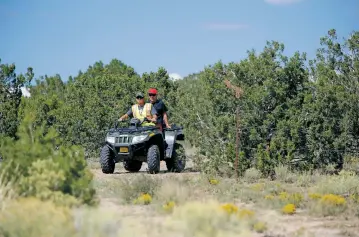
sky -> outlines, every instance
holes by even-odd
[[[156,70],[163,65],[173,77],[181,77],[201,71],[205,67],[221,60],[225,63],[243,60],[247,55],[247,50],[261,51],[268,40],[275,40],[285,44],[285,54],[292,55],[295,51],[306,52],[309,58],[315,57],[316,50],[320,45],[320,37],[325,36],[329,29],[335,28],[340,37],[348,37],[352,31],[359,30],[359,0],[205,0],[183,0],[179,1],[157,0],[149,1],[141,0],[75,0],[31,0],[0,0],[0,55],[1,63],[16,63],[17,73],[24,73],[29,66],[34,67],[35,77],[59,74],[65,82],[70,75],[76,76],[79,70],[85,71],[88,67],[98,61],[107,63],[116,58],[133,67],[138,74]]]

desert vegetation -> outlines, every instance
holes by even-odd
[[[0,236],[163,236],[333,236],[357,236],[359,232],[359,60],[359,32],[354,32],[342,40],[333,29],[320,39],[321,45],[315,58],[307,60],[305,52],[297,52],[290,56],[284,56],[284,44],[269,40],[260,53],[252,49],[242,61],[225,64],[219,61],[181,80],[171,81],[165,68],[140,75],[131,67],[116,58],[106,65],[100,61],[88,67],[86,71],[64,80],[58,75],[34,78],[34,69],[29,66],[27,74],[16,74],[16,65],[0,62],[0,221]],[[157,87],[170,112],[170,122],[184,126],[186,151],[190,159],[186,170],[180,174],[167,173],[165,168],[156,176],[144,172],[126,173],[118,163],[115,173],[110,175],[101,174],[98,162],[99,153],[107,130],[121,114],[125,113],[133,102],[135,91],[145,91],[150,87]],[[237,131],[239,136],[238,168],[235,164]],[[24,97],[20,89],[25,86],[29,88],[31,97]],[[241,98],[236,98],[233,86],[241,88]],[[236,130],[236,110],[239,109],[239,131]]]

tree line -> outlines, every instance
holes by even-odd
[[[40,158],[44,169],[62,170],[54,163],[64,166],[61,159],[70,162],[62,175],[85,168],[84,158],[97,158],[107,130],[121,114],[124,114],[135,101],[134,96],[137,91],[146,91],[150,87],[157,87],[162,98],[169,108],[169,121],[184,126],[185,137],[198,151],[194,158],[197,168],[204,172],[221,173],[234,172],[234,160],[236,156],[236,110],[239,110],[240,127],[239,132],[239,174],[252,166],[267,174],[280,164],[285,164],[299,170],[313,170],[332,163],[339,168],[343,165],[344,160],[358,157],[359,143],[359,32],[355,31],[345,39],[340,40],[335,30],[331,28],[326,36],[319,38],[321,46],[318,50],[315,58],[308,60],[305,52],[296,52],[290,56],[284,56],[284,44],[269,40],[261,51],[249,50],[245,59],[225,64],[220,61],[206,67],[200,72],[175,81],[170,79],[167,70],[162,67],[155,72],[138,74],[134,68],[117,59],[105,65],[100,61],[90,65],[85,72],[80,71],[77,75],[64,82],[60,75],[44,76],[34,79],[33,68],[28,68],[28,73],[17,75],[15,64],[0,63],[0,154],[4,160],[2,167],[8,167],[9,179],[14,177],[15,168],[22,170],[21,177],[30,178],[34,170],[41,174],[41,166],[34,168]],[[80,186],[92,179],[85,171],[72,181],[65,180],[61,191],[86,200],[93,194],[91,190],[78,192],[70,187],[76,181]],[[235,94],[226,82],[241,88],[243,95],[238,99]],[[31,98],[23,97],[20,88],[25,86],[30,88]],[[49,163],[49,156],[54,162]],[[29,84],[35,80],[34,86]]]

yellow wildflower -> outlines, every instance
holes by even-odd
[[[359,194],[357,193],[352,194],[350,196],[351,200],[355,203],[359,203]]]
[[[309,193],[308,195],[310,199],[316,200],[321,198],[323,196],[321,194],[315,193]]]
[[[171,201],[167,202],[164,206],[163,204],[163,209],[168,212],[171,212],[173,209],[175,205],[175,202]]]
[[[144,193],[146,194],[143,194],[138,198],[134,201],[134,204],[142,204],[147,205],[151,203],[152,202],[152,198],[150,194]]]
[[[337,205],[335,206],[345,205],[346,203],[346,201],[344,197],[338,195],[330,194],[325,194],[320,200],[321,203],[329,205]]]
[[[221,209],[228,213],[229,214],[237,213],[238,211],[238,207],[233,204],[228,203],[226,204],[221,205]]]
[[[296,208],[294,204],[289,204],[285,205],[282,209],[282,213],[292,215],[290,214],[294,214],[296,212]]]
[[[287,200],[289,198],[289,194],[286,192],[281,192],[279,195],[279,199],[283,201]]]
[[[265,198],[267,200],[273,200],[275,197],[273,195],[269,194],[270,195],[266,195]]]
[[[215,185],[216,185],[220,182],[219,181],[215,179],[211,179],[209,180],[210,184]]]
[[[240,219],[249,218],[253,217],[255,213],[254,212],[254,211],[246,209],[243,209],[239,211],[238,214],[237,214]]]

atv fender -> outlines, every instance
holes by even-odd
[[[172,158],[174,146],[175,142],[176,143],[178,131],[176,130],[168,130],[170,131],[165,131],[165,140],[167,144],[167,147],[165,152],[166,158],[167,159],[168,159]]]
[[[114,145],[113,145],[109,143],[107,141],[105,145],[108,146],[115,156],[114,158],[115,162],[115,163],[122,162],[123,162],[123,158],[121,158],[118,154],[118,153],[115,148]]]

